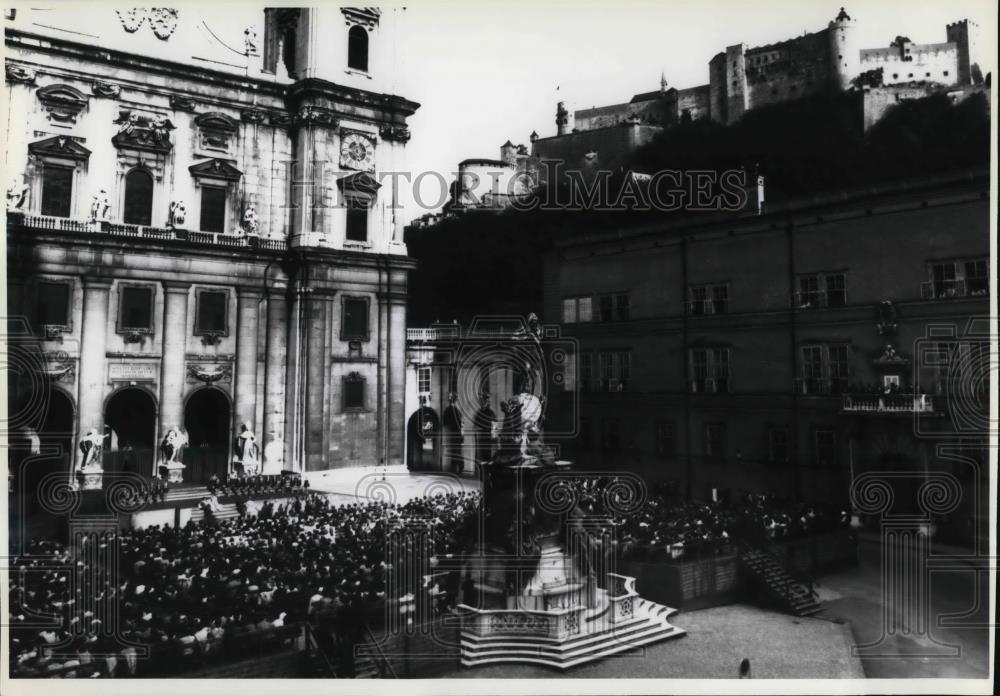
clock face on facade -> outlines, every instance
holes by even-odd
[[[341,167],[365,171],[371,171],[374,167],[374,143],[372,139],[360,133],[347,133],[341,139]]]

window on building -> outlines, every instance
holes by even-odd
[[[621,447],[620,419],[611,417],[603,419],[602,442],[602,449],[607,452],[619,452]]]
[[[948,75],[949,77],[949,71],[945,70],[944,72],[943,70],[943,76],[947,77]]]
[[[119,321],[119,329],[126,331],[152,331],[153,289],[149,287],[123,286],[120,290]]]
[[[689,286],[689,312],[693,315],[719,314],[728,312],[729,289],[727,284],[709,284],[709,285]]]
[[[730,391],[731,384],[730,361],[732,351],[728,348],[701,348],[691,350],[690,354],[692,383],[692,391],[698,393],[726,393]]]
[[[343,408],[345,411],[352,410],[363,410],[365,407],[365,389],[366,383],[363,377],[362,377],[355,372],[343,378]]]
[[[197,301],[195,326],[197,334],[228,334],[228,326],[227,319],[229,299],[228,293],[222,291],[200,290],[196,293]]]
[[[147,226],[151,224],[153,196],[153,178],[147,171],[140,169],[133,169],[125,178],[125,187],[123,221],[127,224],[142,225]]]
[[[823,307],[841,307],[846,305],[846,274],[842,273],[829,273],[799,276],[799,291],[796,297],[796,305],[801,309],[811,309]]]
[[[815,432],[814,443],[815,453],[814,451],[816,465],[823,468],[834,467],[837,463],[837,450],[836,435],[835,431],[826,429],[817,429]]]
[[[369,64],[369,36],[365,28],[358,25],[355,25],[350,28],[348,36],[348,67],[352,69],[367,72]]]
[[[768,438],[767,443],[768,461],[778,464],[788,463],[789,459],[789,436],[788,429],[783,426],[778,427],[772,427],[768,429]]]
[[[366,205],[359,201],[354,201],[348,200],[345,237],[347,241],[368,242],[368,209]]]
[[[418,367],[417,372],[417,377],[418,395],[429,395],[431,391],[431,377],[432,371],[430,367]]]
[[[61,217],[70,217],[71,213],[74,171],[72,168],[46,164],[43,169],[42,178],[41,215]]]
[[[588,322],[592,321],[592,297],[585,297],[565,298],[563,301],[563,323]]]
[[[36,310],[38,325],[43,326],[60,326],[64,327],[70,325],[70,302],[71,284],[63,282],[38,282],[37,287],[37,297]]]
[[[989,271],[988,260],[984,258],[936,262],[929,265],[929,273],[931,280],[922,286],[922,296],[928,299],[962,297],[973,295],[985,295],[989,293]]]
[[[614,317],[613,311],[614,305],[614,297],[611,295],[603,295],[598,298],[599,316],[599,321],[604,322],[612,321]]]
[[[595,390],[595,376],[593,362],[593,354],[589,352],[582,352],[579,357],[581,391],[588,392]]]
[[[804,345],[801,349],[803,390],[805,394],[815,395],[844,393],[847,389],[850,370],[849,346],[845,344]]]
[[[627,321],[630,317],[630,301],[629,294],[617,294],[614,296],[615,308],[615,319],[619,321]]]
[[[199,229],[204,231],[220,233],[225,232],[227,195],[226,188],[210,186],[201,186],[201,204]]]
[[[563,306],[562,319],[563,323],[573,323],[577,322],[578,313],[577,312],[577,302],[576,298],[565,298],[563,301]]]
[[[705,458],[711,461],[723,461],[725,457],[725,449],[726,445],[725,438],[725,425],[722,423],[706,423],[704,429],[704,450]]]
[[[342,311],[343,315],[341,329],[341,340],[358,340],[367,341],[369,337],[369,319],[368,315],[369,305],[367,298],[344,297],[342,303]]]
[[[620,351],[603,351],[598,354],[599,358],[601,385],[601,391],[614,392],[621,392],[626,390],[630,376],[631,352],[626,350]]]
[[[673,422],[667,421],[658,421],[655,425],[655,444],[657,456],[668,457],[675,455],[675,443],[674,426]]]

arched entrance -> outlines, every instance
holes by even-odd
[[[31,509],[37,509],[39,485],[48,474],[62,472],[69,478],[75,455],[73,438],[75,421],[73,404],[69,396],[60,389],[53,388],[48,391],[43,413],[36,432],[24,431],[21,439],[12,450],[12,464],[16,461],[20,462],[15,471],[15,476],[20,474],[24,484],[23,491]]]
[[[125,471],[148,475],[153,475],[155,450],[156,406],[153,396],[144,389],[137,387],[127,387],[113,394],[107,402],[105,409],[105,433],[110,436],[104,443],[104,467],[106,471]]]
[[[185,408],[184,428],[189,439],[182,458],[185,465],[184,478],[188,482],[205,483],[214,474],[223,480],[228,472],[229,462],[231,410],[229,400],[224,392],[216,388],[206,387],[196,391],[188,398]]]
[[[423,406],[409,418],[407,430],[407,466],[410,471],[440,470],[439,460],[440,421],[435,411],[429,407]]]

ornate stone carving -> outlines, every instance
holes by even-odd
[[[182,201],[176,200],[171,202],[169,212],[169,227],[176,229],[184,229],[186,220],[186,204]]]
[[[339,126],[339,122],[335,117],[333,113],[316,107],[307,106],[299,109],[295,114],[293,121],[295,126],[318,126],[330,128],[335,128]]]
[[[359,8],[349,7],[343,7],[341,10],[345,17],[345,23],[347,26],[356,25],[362,26],[370,30],[375,28],[378,23],[380,15],[380,9],[372,7]]]
[[[74,138],[66,136],[57,136],[28,144],[29,153],[36,157],[51,157],[66,158],[81,161],[89,160],[90,150],[78,143]]]
[[[193,363],[188,365],[188,376],[193,379],[209,384],[217,382],[229,382],[232,378],[232,365],[225,363],[217,364]]]
[[[78,116],[88,105],[88,97],[72,86],[61,84],[47,85],[37,90],[36,94],[47,112],[50,121],[69,124],[75,124]]]
[[[129,344],[138,343],[143,345],[146,340],[149,332],[147,331],[136,329],[129,329],[122,332],[123,339],[124,343]]]
[[[170,95],[169,102],[172,108],[179,111],[194,112],[196,102],[190,97],[179,95]]]
[[[206,346],[216,346],[220,344],[223,333],[216,331],[209,331],[204,333],[201,339],[202,344]]]
[[[189,170],[192,176],[196,178],[211,178],[222,179],[230,181],[238,181],[242,176],[242,172],[226,160],[215,158],[190,166]]]
[[[116,10],[117,15],[124,30],[129,33],[136,33],[147,20],[155,36],[162,40],[167,40],[176,30],[178,19],[178,10],[171,8],[133,8],[125,10]]]
[[[92,91],[95,96],[106,98],[118,98],[121,92],[121,88],[119,85],[107,82],[99,81],[95,81],[92,85]]]
[[[258,217],[254,206],[252,204],[247,206],[244,212],[242,220],[242,228],[245,233],[249,235],[258,235]]]
[[[201,148],[228,153],[233,136],[238,129],[238,122],[221,112],[209,112],[198,116],[194,120],[199,129]]]
[[[30,186],[26,184],[21,180],[15,179],[11,184],[6,193],[7,205],[7,211],[13,211],[24,212],[28,209],[30,201]]]
[[[35,85],[36,72],[32,69],[9,63],[6,63],[6,79],[8,82]]]
[[[107,220],[110,208],[110,201],[106,190],[102,188],[98,193],[93,196],[90,219],[94,221],[100,221]]]
[[[270,116],[270,123],[275,126],[284,127],[290,125],[292,120],[290,115],[285,112],[272,112]]]
[[[169,152],[172,148],[169,132],[176,128],[166,116],[157,116],[141,115],[129,109],[122,109],[119,113],[119,118],[112,122],[119,125],[119,131],[111,140],[116,147],[128,147],[159,152]]]
[[[411,136],[409,128],[404,125],[385,124],[380,127],[380,135],[383,140],[395,141],[404,143],[408,142]]]
[[[263,122],[267,116],[266,112],[260,109],[246,109],[241,112],[242,121],[258,124]]]

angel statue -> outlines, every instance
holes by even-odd
[[[81,441],[79,445],[80,449],[83,454],[80,466],[80,470],[85,470],[90,467],[95,465],[99,465],[102,451],[104,438],[91,428]]]
[[[95,221],[102,221],[107,219],[110,205],[106,189],[101,188],[98,193],[93,196],[91,207],[91,219]]]
[[[167,432],[160,446],[160,451],[163,465],[167,465],[179,461],[180,453],[183,446],[187,444],[187,437],[176,427],[172,427]]]
[[[8,211],[24,211],[28,208],[28,204],[30,199],[30,187],[22,182],[15,180],[8,189],[6,194]]]
[[[245,210],[243,217],[243,229],[246,234],[252,235],[256,235],[258,230],[258,217],[254,205],[249,205]]]
[[[170,227],[181,229],[183,229],[186,221],[186,204],[182,201],[172,201],[170,205],[169,214],[169,221]]]

